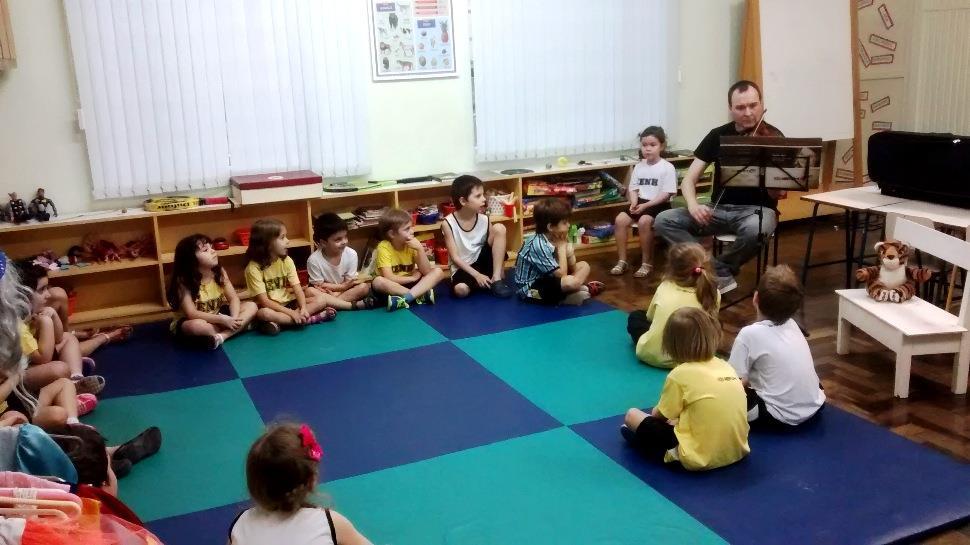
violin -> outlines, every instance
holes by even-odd
[[[784,137],[783,133],[775,127],[765,122],[764,119],[767,109],[765,109],[762,114],[761,118],[754,128],[740,135],[742,136],[763,137]],[[787,191],[778,189],[765,189],[766,193],[775,200],[787,198]]]
[[[783,133],[775,127],[765,122],[764,118],[767,112],[766,108],[762,114],[761,118],[755,127],[739,135],[742,136],[769,137],[784,137]]]

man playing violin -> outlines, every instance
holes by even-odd
[[[760,88],[754,82],[743,80],[733,83],[728,92],[729,107],[732,121],[711,130],[695,150],[695,158],[682,182],[681,189],[688,208],[675,208],[660,213],[655,219],[655,231],[669,243],[697,242],[699,238],[724,234],[734,234],[737,238],[726,251],[713,260],[719,291],[723,294],[737,287],[734,276],[740,272],[740,267],[760,251],[759,234],[773,234],[777,224],[777,200],[782,192],[777,190],[764,190],[754,187],[721,186],[720,141],[721,136],[782,136],[781,132],[763,121],[764,109]],[[698,203],[696,193],[696,185],[707,164],[715,163],[714,190],[710,206]]]

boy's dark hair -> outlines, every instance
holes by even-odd
[[[39,280],[48,277],[49,269],[34,263],[35,257],[29,257],[16,261],[16,266],[20,276],[22,285],[27,288],[32,292],[36,291]]]
[[[313,222],[313,237],[315,242],[327,241],[333,235],[342,231],[348,231],[347,223],[334,213],[324,213],[316,217]]]
[[[451,188],[451,196],[454,204],[458,209],[462,206],[460,201],[461,197],[467,199],[475,188],[480,187],[485,187],[481,179],[471,175],[462,175],[454,179]]]
[[[729,107],[732,106],[732,97],[735,92],[745,92],[750,88],[754,88],[758,94],[759,101],[763,101],[761,89],[755,82],[748,80],[739,80],[730,86],[727,94]]]
[[[247,457],[246,464],[247,486],[253,501],[266,511],[274,512],[291,513],[302,507],[312,506],[306,499],[313,493],[318,476],[318,463],[308,457],[307,450],[303,445],[299,426],[291,423],[272,425],[252,446]]]
[[[536,234],[544,234],[548,232],[548,226],[551,224],[556,224],[571,217],[571,205],[562,199],[554,198],[544,198],[536,202],[534,208],[534,214],[536,230]]]
[[[381,239],[389,240],[387,235],[388,231],[399,229],[411,222],[412,216],[407,212],[397,208],[387,208],[381,215],[378,222],[378,229]]]
[[[794,315],[801,306],[804,295],[803,288],[792,269],[787,265],[782,264],[768,269],[762,276],[757,288],[758,300],[758,307],[762,315],[776,324],[783,324]]]
[[[78,472],[78,483],[98,487],[103,486],[108,480],[108,470],[109,460],[107,455],[105,438],[93,427],[81,424],[66,424],[55,432],[52,438],[64,451],[70,459]]]
[[[258,219],[251,227],[249,244],[246,253],[247,258],[251,261],[255,261],[261,268],[265,268],[269,266],[273,260],[270,254],[270,245],[273,240],[279,237],[285,227],[283,223],[276,219]]]

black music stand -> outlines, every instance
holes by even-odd
[[[807,191],[818,187],[819,183],[822,142],[820,138],[800,138],[725,136],[720,139],[720,161],[721,177],[728,176],[720,182],[721,192],[712,208],[716,209],[727,186],[758,188],[761,195],[769,189],[792,191]],[[756,285],[760,282],[762,271],[762,247],[765,243],[763,229],[763,206],[759,206],[757,214],[759,219]],[[747,295],[720,307],[729,308],[753,296],[754,290]],[[767,266],[768,257],[765,253],[763,266]]]

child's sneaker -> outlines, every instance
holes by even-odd
[[[404,297],[392,295],[388,296],[387,309],[388,312],[392,312],[396,310],[403,309],[407,309],[411,307],[407,302]]]
[[[214,334],[206,339],[206,347],[210,350],[215,350],[219,348],[223,343],[225,339],[222,334]]]
[[[372,296],[368,296],[354,303],[354,310],[370,310],[376,308],[377,304],[377,300]]]
[[[499,298],[508,298],[515,294],[513,290],[504,280],[499,280],[492,283],[491,289],[491,293],[495,296]]]
[[[92,358],[88,357],[81,357],[82,365],[82,375],[90,375],[94,373],[96,366],[95,362]]]
[[[629,444],[634,445],[636,437],[636,433],[632,430],[624,423],[620,428],[621,435]]]
[[[72,382],[73,380],[77,394],[91,394],[96,395],[102,392],[105,385],[105,379],[98,375],[89,375],[91,376],[76,377],[72,377]]]
[[[95,409],[98,404],[98,400],[95,395],[88,393],[85,393],[76,395],[77,403],[77,413],[79,417],[89,414]]]
[[[586,286],[590,296],[594,297],[602,293],[605,289],[605,284],[600,281],[591,281],[586,284]]]
[[[422,304],[434,305],[436,302],[434,289],[432,288],[427,292],[420,297],[415,300],[417,304]]]
[[[275,336],[280,333],[280,329],[279,325],[273,322],[265,321],[260,321],[257,327],[258,330],[261,334],[269,336]]]

